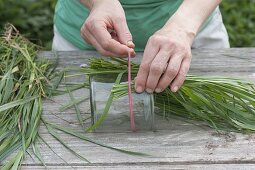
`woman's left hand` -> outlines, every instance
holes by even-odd
[[[165,26],[160,30],[150,37],[145,48],[144,54],[137,76],[135,80],[135,89],[139,94],[145,90],[149,93],[155,92],[160,93],[170,85],[171,91],[176,92],[181,86],[185,80],[187,74],[190,66],[192,56],[191,51],[191,45],[195,36],[195,33],[186,31],[177,25],[173,23],[172,24]]]

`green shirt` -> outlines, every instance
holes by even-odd
[[[136,46],[136,51],[143,51],[148,40],[151,35],[155,32],[159,30],[175,12],[184,0],[120,0],[125,12],[128,25],[129,28],[133,37],[133,40]],[[61,35],[75,46],[83,50],[94,50],[94,48],[85,42],[80,35],[80,29],[89,14],[89,10],[85,6],[81,4],[79,0],[58,0],[58,2],[55,10],[54,23]],[[208,23],[211,17],[205,22],[204,27]]]

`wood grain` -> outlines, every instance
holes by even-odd
[[[119,148],[146,153],[150,155],[145,157],[128,155],[92,144],[78,139],[69,135],[59,132],[62,139],[76,151],[88,159],[92,164],[86,163],[73,155],[51,136],[42,124],[40,128],[40,134],[54,150],[54,153],[43,143],[39,144],[39,149],[49,169],[152,169],[255,169],[255,135],[251,134],[246,134],[228,133],[220,135],[213,130],[205,126],[200,122],[189,123],[183,120],[173,117],[168,121],[157,118],[157,132],[142,132],[132,133],[128,132],[118,133],[84,133],[84,135],[107,145]],[[214,50],[204,49],[192,51],[193,57],[190,74],[205,75],[214,75],[240,77],[255,82],[255,48],[244,48],[240,49],[228,49]],[[44,112],[43,117],[48,120],[55,123],[82,133],[84,129],[79,126],[74,109],[70,109],[60,112],[59,107],[70,100],[67,94],[61,96],[57,96],[50,100],[44,100],[43,106]],[[87,62],[90,57],[99,57],[98,54],[92,51],[78,51],[74,52],[56,52],[59,59],[59,64],[58,68],[63,68],[80,65]],[[22,165],[22,169],[45,169],[36,158],[28,155]],[[90,126],[90,105],[88,100],[79,105],[84,119],[88,119],[85,124]],[[73,93],[76,99],[82,96],[89,96],[88,90],[81,89]],[[52,59],[56,57],[53,52],[40,52],[41,57]],[[76,82],[84,82],[85,78],[73,77],[67,81]],[[142,54],[138,53],[136,59],[136,63],[141,60]]]

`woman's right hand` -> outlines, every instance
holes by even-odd
[[[125,13],[119,1],[117,0],[81,0],[81,3],[85,4],[91,11],[88,17],[81,28],[80,32],[85,41],[90,44],[101,54],[105,56],[109,56],[126,57],[129,51],[131,50],[131,55],[134,56],[135,52],[133,49],[135,45],[132,41],[132,36],[130,32],[126,22]]]

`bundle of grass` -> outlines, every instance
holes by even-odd
[[[198,120],[206,122],[209,126],[214,128],[217,130],[244,132],[248,132],[255,131],[255,85],[246,81],[238,79],[223,77],[206,77],[189,75],[181,89],[176,93],[172,93],[169,88],[159,94],[155,93],[154,96],[155,106],[161,109],[162,116],[166,118],[170,115],[176,115],[183,118]],[[88,67],[82,69],[83,72],[88,75],[109,74],[109,73],[123,75],[123,73],[127,73],[127,61],[121,59],[113,58],[109,60],[100,59],[96,58],[92,58]],[[128,84],[120,84],[116,83],[113,87],[111,95],[107,104],[110,104],[113,99],[128,95]],[[140,65],[132,63],[132,74],[136,74]],[[102,123],[102,119],[107,116],[107,111],[103,113],[103,118],[98,120]],[[132,85],[132,89],[134,92],[134,82]],[[96,126],[100,125],[96,122]]]
[[[42,112],[42,97],[47,95],[46,87],[47,85],[47,76],[50,74],[49,69],[51,65],[50,61],[43,60],[36,62],[35,61],[37,55],[38,47],[30,42],[20,35],[13,25],[7,25],[4,33],[2,37],[0,37],[0,108],[0,163],[7,157],[15,151],[18,150],[17,154],[2,168],[7,169],[12,168],[17,169],[24,156],[28,147],[33,143],[33,146],[38,133],[38,128]]]

